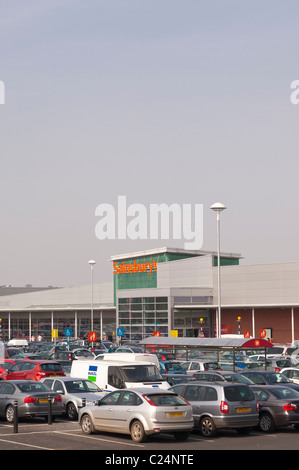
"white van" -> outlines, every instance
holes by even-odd
[[[98,360],[107,360],[112,361],[116,360],[119,361],[140,362],[138,361],[145,362],[150,362],[154,364],[159,368],[159,361],[158,357],[154,354],[146,353],[119,353],[116,352],[112,353],[107,353],[109,354],[104,353],[97,355],[95,359]]]
[[[72,362],[70,376],[88,379],[96,383],[100,388],[106,392],[124,388],[158,388],[167,389],[171,387],[168,382],[164,380],[156,366],[150,362],[138,362],[98,360],[88,361],[77,360]]]

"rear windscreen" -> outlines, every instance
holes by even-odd
[[[224,390],[225,397],[227,400],[232,402],[237,401],[250,401],[255,400],[255,397],[251,389],[247,386],[244,386],[240,385],[242,386],[237,386],[225,387]]]
[[[167,394],[147,394],[146,396],[157,406],[182,406],[182,405],[186,406],[188,404],[181,397],[177,395]]]
[[[60,364],[56,363],[51,363],[47,364],[43,364],[40,366],[40,370],[45,371],[50,371],[48,372],[55,371],[63,371],[63,367]]]

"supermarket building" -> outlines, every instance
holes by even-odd
[[[207,337],[214,337],[218,305],[217,272],[217,253],[208,251],[194,251],[171,248],[161,248],[111,257],[112,281],[93,285],[93,324],[99,338],[106,336],[125,341],[138,341],[154,334],[164,336],[195,337],[203,335]],[[291,343],[299,338],[299,262],[252,265],[240,265],[241,255],[234,253],[221,253],[221,332],[234,334],[248,331],[252,337],[259,337],[262,329],[266,331],[267,338],[280,343]],[[40,335],[45,339],[51,339],[53,330],[57,330],[59,338],[64,337],[66,328],[71,329],[73,337],[85,337],[90,330],[91,320],[91,285],[77,287],[44,289],[18,293],[0,291],[0,308],[2,335],[4,340],[22,335],[29,337]],[[123,335],[116,338],[116,333]]]

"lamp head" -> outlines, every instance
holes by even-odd
[[[227,207],[223,204],[219,202],[217,202],[213,204],[210,206],[210,210],[211,209],[217,212],[220,212],[226,209]]]

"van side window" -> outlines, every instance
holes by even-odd
[[[124,384],[122,376],[118,367],[114,366],[109,366],[108,369],[108,384],[116,388],[121,389],[119,388],[124,388]]]

